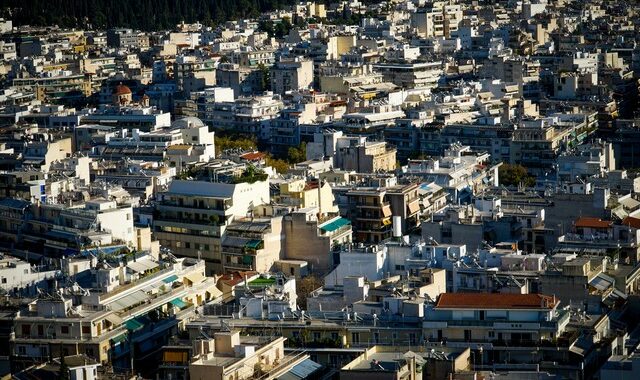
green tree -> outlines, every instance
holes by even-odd
[[[58,374],[58,380],[70,380],[70,373],[68,365],[66,364],[65,357],[63,354],[60,359],[60,364]]]
[[[290,163],[295,164],[306,160],[306,142],[302,142],[298,147],[290,147],[287,152],[287,159]]]
[[[315,290],[323,286],[324,284],[322,279],[318,277],[314,274],[312,274],[296,282],[296,289],[298,296],[297,301],[302,309],[307,309],[307,299],[310,294]]]
[[[261,20],[258,25],[259,29],[260,30],[268,34],[269,37],[273,37],[275,36],[274,25],[273,21],[269,20]]]
[[[524,166],[515,164],[514,165],[508,164],[502,164],[499,169],[499,181],[501,185],[508,186],[517,186],[521,184],[530,187],[535,185],[535,177],[529,174],[527,170]]]
[[[290,167],[290,164],[284,160],[275,158],[274,158],[270,155],[266,157],[265,161],[267,166],[271,166],[275,169],[277,173],[283,174],[287,173]]]
[[[252,150],[256,148],[257,144],[257,139],[253,136],[249,136],[237,134],[231,134],[227,135],[220,133],[222,134],[217,134],[214,142],[215,144],[216,153],[219,154],[228,149],[235,149]]]
[[[289,18],[287,17],[283,17],[281,21],[275,25],[274,32],[276,38],[282,38],[287,35],[288,35],[290,30],[292,26],[292,24]]]
[[[262,91],[270,91],[271,89],[271,76],[270,69],[267,67],[262,63],[258,64],[258,68],[261,72],[261,87]]]

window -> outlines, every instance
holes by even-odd
[[[82,326],[82,333],[85,334],[90,334],[91,332],[91,327],[89,326]]]
[[[464,337],[465,341],[470,341],[471,339],[471,330],[464,330]]]
[[[7,278],[4,278],[4,276],[1,280],[2,284],[6,284],[7,282]]]
[[[360,342],[360,337],[359,333],[355,332],[353,333],[352,334],[352,343],[355,344],[359,344]]]
[[[61,334],[69,334],[69,326],[61,326]]]
[[[488,337],[491,338],[495,338],[495,331],[488,331]]]

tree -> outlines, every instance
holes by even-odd
[[[210,216],[209,219],[211,225],[218,226],[220,223],[220,217],[216,214],[214,214]]]
[[[514,165],[508,164],[502,164],[499,169],[499,181],[501,185],[508,186],[517,186],[522,183],[524,186],[531,187],[535,185],[535,177],[529,174],[527,170],[524,166],[515,164]]]
[[[276,38],[282,38],[287,35],[288,35],[290,30],[292,26],[290,19],[287,17],[283,17],[281,21],[275,25],[274,32]]]
[[[295,164],[306,160],[306,142],[302,142],[298,147],[290,147],[287,152],[287,159],[290,163]]]
[[[274,158],[270,155],[266,157],[265,161],[267,166],[271,166],[275,169],[277,173],[283,174],[287,173],[290,167],[289,163],[287,161],[280,159]]]
[[[254,136],[248,137],[244,135],[234,134],[225,135],[221,134],[216,134],[216,137],[214,141],[216,153],[219,154],[223,152],[228,149],[232,149],[253,150],[257,145],[257,140]]]
[[[314,274],[312,274],[302,279],[296,283],[297,292],[298,296],[297,301],[299,305],[302,309],[307,309],[307,299],[310,294],[315,290],[323,286],[324,285],[323,280],[318,277]]]
[[[274,37],[275,34],[274,29],[274,25],[273,21],[269,20],[261,20],[258,25],[259,29],[260,30],[268,34],[269,38]]]
[[[271,89],[271,76],[270,69],[267,67],[262,63],[258,64],[258,68],[261,72],[261,87],[262,91],[270,91]]]
[[[60,360],[60,364],[58,374],[58,380],[70,380],[70,372],[65,360],[65,356],[63,355],[62,355]]]

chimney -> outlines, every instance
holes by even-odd
[[[401,225],[402,217],[400,216],[393,216],[393,237],[398,239],[402,237],[402,223]]]

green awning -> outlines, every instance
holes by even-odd
[[[262,242],[262,240],[257,240],[253,239],[255,240],[251,240],[246,243],[245,247],[254,249],[258,249]]]
[[[126,341],[127,337],[127,335],[126,334],[122,334],[120,335],[115,337],[111,339],[114,344],[122,343],[122,342]]]
[[[253,262],[253,257],[250,255],[244,255],[243,258],[243,264],[247,265],[251,265]]]
[[[179,308],[179,309],[183,309],[187,307],[188,306],[185,302],[178,298],[175,299],[170,301],[171,304]]]
[[[320,226],[321,231],[322,230],[328,232],[332,232],[342,227],[350,224],[351,222],[347,219],[341,217],[329,223]]]
[[[163,278],[163,282],[169,284],[167,283],[171,283],[179,279],[177,275],[172,275],[168,277],[164,279]]]
[[[142,329],[144,326],[144,324],[134,318],[135,319],[128,320],[125,324],[128,330],[135,331]]]

